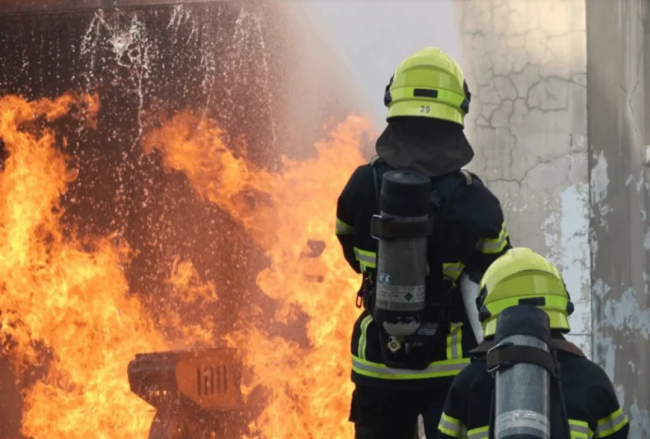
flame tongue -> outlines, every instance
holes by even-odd
[[[88,123],[93,126],[99,101],[91,97],[67,95],[58,99],[29,102],[15,96],[0,97],[0,137],[8,154],[0,178],[0,346],[20,377],[37,365],[46,365],[44,377],[28,388],[23,415],[23,434],[37,439],[112,438],[146,438],[153,415],[152,409],[130,392],[125,369],[136,353],[168,350],[181,346],[210,345],[220,342],[211,338],[213,316],[205,316],[198,325],[186,325],[170,303],[158,308],[161,316],[155,323],[144,310],[142,303],[130,295],[122,267],[129,262],[129,247],[107,238],[81,242],[62,230],[60,198],[74,175],[51,130],[37,128],[36,120],[51,121],[67,114],[73,106],[82,106]],[[333,130],[330,137],[316,146],[317,156],[301,162],[283,158],[284,171],[273,174],[249,162],[244,145],[231,145],[216,122],[183,112],[143,138],[144,153],[160,149],[166,169],[184,172],[195,192],[229,212],[264,250],[271,266],[258,275],[257,283],[264,293],[278,302],[275,320],[287,323],[306,321],[305,343],[290,342],[258,324],[255,304],[241,312],[237,331],[224,338],[239,350],[254,375],[244,392],[261,385],[269,392],[264,410],[250,429],[251,436],[278,439],[350,437],[353,428],[347,422],[351,384],[349,380],[349,335],[358,310],[353,306],[358,281],[343,258],[333,232],[336,198],[353,169],[364,161],[358,145],[370,127],[367,121],[353,116]],[[174,260],[169,286],[178,305],[215,302],[218,292],[211,283],[201,283],[191,261]],[[172,327],[172,332],[157,331]]]
[[[332,131],[329,139],[316,145],[317,157],[301,162],[283,158],[284,170],[277,175],[261,170],[244,157],[236,158],[222,140],[222,132],[214,122],[183,113],[171,119],[158,131],[150,133],[144,143],[144,151],[161,150],[166,168],[184,172],[193,188],[206,199],[218,204],[240,222],[264,248],[271,261],[271,267],[258,275],[257,283],[267,295],[281,302],[275,320],[289,323],[302,315],[307,317],[308,347],[287,341],[255,325],[255,307],[244,311],[240,319],[245,328],[227,337],[232,344],[243,352],[245,363],[255,371],[250,388],[259,384],[270,391],[270,398],[264,411],[251,428],[251,433],[276,439],[349,437],[353,430],[348,422],[349,400],[352,385],[349,381],[349,334],[358,312],[353,304],[358,281],[343,258],[333,231],[337,197],[352,171],[364,161],[359,148],[362,137],[370,129],[367,120],[352,116]],[[241,202],[245,196],[254,198],[253,204]]]
[[[246,160],[246,150],[244,145],[239,145],[240,154],[236,155],[225,141],[226,133],[212,120],[195,116],[189,110],[176,115],[158,130],[148,133],[143,140],[143,149],[146,154],[150,153],[155,149],[164,149],[164,165],[167,170],[181,170],[186,173],[191,185],[201,197],[219,205],[226,210],[251,232],[253,239],[268,247],[274,239],[273,228],[274,217],[273,206],[263,194],[275,193],[273,185],[275,181],[272,175]]]
[[[121,268],[126,256],[126,248],[119,247],[106,240],[96,241],[92,252],[84,251],[76,239],[64,237],[59,220],[59,198],[65,191],[70,174],[65,156],[56,147],[53,133],[48,128],[34,134],[22,129],[22,125],[41,117],[52,120],[67,113],[75,100],[72,96],[29,103],[17,97],[0,97],[0,133],[8,153],[0,179],[0,281],[3,289],[0,298],[0,340],[18,375],[30,365],[40,364],[49,357],[49,365],[45,378],[30,388],[25,401],[23,434],[36,438],[92,438],[145,437],[151,418],[146,405],[131,394],[125,375],[125,368],[136,352],[164,349],[167,343],[152,328],[139,303],[127,296],[128,287]]]

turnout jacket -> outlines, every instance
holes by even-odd
[[[628,438],[629,424],[620,407],[610,379],[600,367],[585,357],[576,346],[562,339],[565,348],[557,350],[557,357],[560,364],[560,383],[564,396],[570,431],[570,437],[564,433],[561,406],[558,395],[556,382],[552,377],[551,384],[551,439],[588,439],[595,438],[624,439]],[[494,384],[494,378],[488,373],[485,353],[472,358],[471,364],[462,371],[454,380],[448,392],[439,426],[441,439],[455,438],[462,439],[488,439],[488,430]]]
[[[491,263],[512,247],[500,203],[477,176],[465,171],[457,171],[438,177],[431,177],[432,193],[442,196],[440,205],[447,205],[444,215],[436,215],[435,229],[428,246],[427,300],[439,293],[440,285],[450,289],[456,315],[451,324],[437,330],[445,332],[445,342],[432,352],[430,366],[423,370],[392,369],[383,364],[378,329],[368,309],[362,313],[354,326],[351,345],[352,361],[352,379],[355,383],[373,386],[420,390],[434,387],[446,390],[454,376],[469,363],[468,351],[476,347],[476,341],[467,319],[457,282],[464,269],[473,274],[476,282]],[[374,280],[378,245],[378,241],[370,235],[371,217],[379,212],[377,201],[383,174],[393,168],[380,159],[356,169],[337,200],[336,233],[347,261],[356,272],[365,274]],[[373,170],[373,162],[377,172],[377,189]]]

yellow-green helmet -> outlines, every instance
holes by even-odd
[[[407,116],[426,117],[445,120],[464,125],[464,116],[468,113],[471,96],[467,87],[462,71],[454,59],[438,48],[429,47],[419,51],[402,62],[398,67],[386,88],[384,102],[388,109],[387,120],[394,117]]]
[[[569,333],[570,327],[567,317],[572,314],[574,308],[564,282],[557,268],[542,256],[535,253],[530,249],[521,247],[511,249],[492,263],[484,275],[479,285],[480,294],[476,301],[485,337],[493,336],[496,332],[498,315],[507,308],[522,304],[534,305],[546,312],[550,319],[550,327]]]

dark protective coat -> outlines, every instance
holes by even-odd
[[[563,341],[566,350],[557,350],[560,367],[560,383],[563,391],[569,423],[571,439],[609,438],[614,439],[624,439],[628,437],[629,427],[628,420],[621,410],[610,379],[600,367],[586,358],[575,345]],[[455,438],[464,439],[487,439],[494,380],[487,370],[485,354],[481,354],[473,358],[471,364],[457,376],[448,392],[439,427],[441,439]],[[564,424],[557,387],[551,386],[551,422],[552,428],[551,435],[553,439],[569,439],[562,428]]]
[[[427,302],[440,296],[440,287],[450,289],[456,316],[447,328],[443,328],[445,342],[432,352],[430,366],[424,370],[409,370],[389,369],[383,364],[376,325],[368,311],[364,311],[354,326],[351,346],[353,365],[352,379],[355,383],[377,387],[420,390],[435,388],[445,391],[456,374],[470,362],[466,353],[477,345],[470,327],[456,283],[464,270],[474,274],[477,281],[490,264],[511,247],[500,203],[477,176],[454,171],[432,179],[432,189],[443,196],[442,205],[451,190],[455,187],[443,219],[436,222],[436,229],[429,243],[427,290]],[[375,183],[371,163],[356,168],[338,199],[336,230],[345,258],[354,270],[374,278],[378,243],[370,234],[371,217],[378,213]],[[376,165],[379,183],[383,174],[393,168],[383,161]]]

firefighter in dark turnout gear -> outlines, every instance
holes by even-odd
[[[363,282],[357,298],[357,306],[365,307],[353,329],[351,346],[352,360],[352,380],[355,384],[351,407],[350,421],[355,423],[356,438],[413,439],[419,414],[423,415],[427,436],[435,438],[445,396],[451,381],[469,362],[468,351],[478,346],[467,311],[476,315],[476,324],[480,327],[474,305],[480,278],[489,265],[511,247],[500,203],[477,176],[463,169],[472,159],[474,153],[463,132],[464,117],[469,110],[470,95],[461,70],[453,59],[437,48],[427,48],[402,61],[386,89],[385,102],[388,108],[387,127],[376,143],[377,156],[370,163],[357,168],[340,195],[337,206],[336,232],[346,259],[354,270],[362,275]],[[383,175],[392,170],[416,172],[430,179],[430,198],[435,214],[435,226],[427,241],[427,256],[424,321],[417,335],[422,342],[415,351],[416,363],[397,368],[386,366],[386,348],[373,315],[378,243],[371,233],[371,220],[378,212]],[[460,290],[461,276],[474,286]],[[467,300],[473,307],[464,306]]]
[[[564,339],[562,334],[570,331],[568,317],[574,309],[559,271],[550,262],[527,248],[516,248],[509,251],[490,266],[480,283],[480,295],[476,305],[480,310],[485,340],[472,353],[472,362],[455,379],[448,394],[439,428],[440,438],[487,439],[494,436],[494,430],[490,436],[490,425],[494,425],[491,409],[493,404],[494,379],[487,370],[495,365],[487,352],[495,345],[494,338],[497,331],[497,317],[506,309],[524,304],[533,304],[545,312],[550,319],[551,337],[551,348],[556,352],[557,366],[557,379],[552,379],[551,390],[550,419],[552,439],[583,439],[598,438],[621,439],[628,438],[629,424],[619,405],[612,383],[606,374],[598,365],[587,359],[578,347]],[[520,383],[525,386],[531,383]]]

